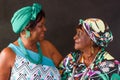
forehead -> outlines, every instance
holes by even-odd
[[[45,17],[41,17],[43,18],[39,21],[42,23],[46,22],[45,21]]]
[[[76,31],[81,31],[85,32],[85,31],[82,25],[81,24],[76,27]]]
[[[83,26],[78,26],[76,29],[77,34],[78,33],[81,33],[88,36],[89,37],[88,33],[86,31]]]
[[[78,25],[77,24],[76,29],[82,29],[83,25],[82,27],[82,24]]]
[[[44,24],[45,22],[45,18],[43,16],[42,19],[36,24]]]

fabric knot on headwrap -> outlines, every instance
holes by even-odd
[[[41,11],[42,7],[40,4],[36,3],[34,3],[33,6],[30,6],[24,7],[15,12],[11,20],[12,27],[14,32],[16,33],[20,33],[28,24],[30,21],[31,20],[35,20],[39,12]]]
[[[38,12],[39,13],[42,8],[39,4],[35,4],[35,2],[32,7],[32,13],[31,20],[35,20],[37,16]]]
[[[109,43],[113,40],[113,36],[112,33],[109,28],[107,24],[106,26],[103,21],[100,19],[94,18],[90,18],[85,20],[80,19],[79,21],[79,25],[82,24],[82,26],[83,26],[85,30],[93,41],[94,42],[99,46],[102,47],[107,47]]]

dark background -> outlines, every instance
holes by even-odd
[[[18,35],[16,35],[12,32],[12,28],[10,22],[10,20],[14,12],[20,8],[24,6],[32,5],[33,2],[37,2],[41,3],[46,14],[46,25],[47,29],[46,38],[49,40],[56,46],[63,56],[67,55],[69,52],[74,50],[74,42],[73,37],[75,34],[75,27],[78,23],[79,18],[84,19],[92,17],[96,18],[100,18],[108,23],[112,32],[113,32],[114,38],[113,42],[111,43],[110,44],[107,49],[114,57],[120,60],[120,42],[119,44],[120,38],[120,30],[119,32],[120,26],[120,0],[0,0],[0,51],[10,43],[17,39]]]

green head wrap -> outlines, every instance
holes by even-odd
[[[20,33],[28,24],[30,21],[31,20],[35,20],[38,13],[41,11],[42,7],[40,4],[36,3],[35,3],[31,6],[27,6],[22,8],[15,12],[11,20],[12,27],[14,32],[16,33]]]

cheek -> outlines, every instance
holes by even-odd
[[[86,37],[82,37],[77,39],[77,43],[75,43],[75,49],[82,49],[90,45],[90,38]]]
[[[82,43],[84,47],[91,45],[90,44],[91,39],[90,38],[86,36],[87,37],[85,37],[81,40],[81,44]]]
[[[34,33],[38,36],[40,35],[41,31],[41,29],[37,28]]]
[[[34,38],[35,37],[39,36],[40,33],[39,30],[34,29],[31,34]]]

